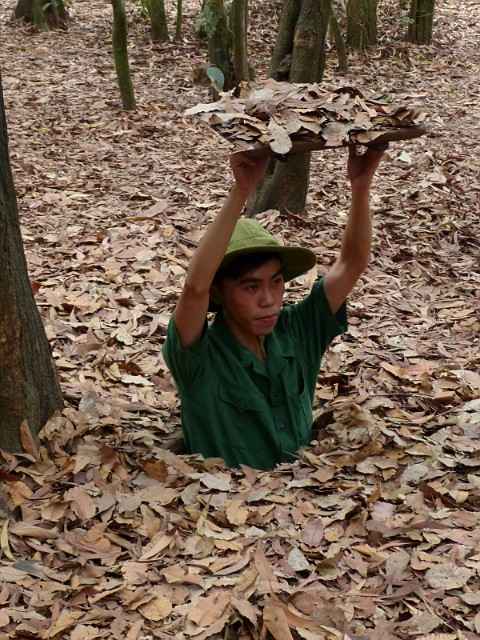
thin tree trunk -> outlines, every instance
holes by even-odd
[[[205,19],[205,27],[207,35],[209,64],[220,69],[224,77],[224,82],[223,91],[232,88],[232,80],[230,50],[230,37],[228,23],[223,0],[205,0],[203,11]]]
[[[300,215],[304,212],[309,183],[310,153],[303,153],[289,156],[285,162],[272,158],[265,176],[250,198],[246,209],[247,215],[251,216],[263,211],[274,208],[282,212],[288,212]],[[295,83],[312,83],[321,81],[325,63],[325,48],[331,8],[331,0],[303,0],[293,39],[292,55],[289,81]]]
[[[25,430],[34,436],[40,431],[54,412],[63,407],[62,396],[50,348],[31,289],[19,223],[15,191],[9,157],[7,131],[2,86],[0,77],[0,448],[10,451],[22,451],[21,430]]]
[[[347,46],[356,49],[361,49],[377,43],[377,0],[348,0],[347,9]]]
[[[152,42],[166,42],[169,38],[168,27],[165,8],[164,4],[164,0],[147,0],[147,9],[150,21],[150,35]]]
[[[232,0],[230,12],[231,18],[230,17],[232,37],[233,71],[234,78],[232,83],[236,85],[242,81],[250,80],[250,72],[248,59],[247,42],[247,28],[248,0]]]
[[[176,26],[176,30],[175,37],[178,41],[180,39],[181,35],[182,26],[183,12],[183,1],[181,0],[177,0]]]
[[[345,40],[342,34],[335,10],[332,8],[329,27],[331,36],[333,40],[335,48],[337,52],[338,64],[338,69],[343,72],[348,72],[348,60]]]
[[[112,40],[114,60],[123,109],[128,110],[134,110],[136,107],[136,103],[129,65],[128,54],[127,29],[127,23],[124,0],[111,0],[113,11]]]
[[[305,82],[310,83],[322,81],[325,64],[326,40],[331,10],[331,0],[303,0],[301,10],[294,34],[292,60],[290,75],[290,82]]]
[[[288,79],[290,73],[291,57],[293,49],[293,43],[295,30],[302,5],[302,0],[284,0],[280,17],[277,35],[270,63],[269,72],[269,76],[280,81]]]
[[[430,44],[432,39],[433,31],[433,22],[435,6],[435,0],[411,0],[409,19],[409,24],[407,36],[407,40],[413,43],[422,44]]]

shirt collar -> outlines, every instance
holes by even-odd
[[[257,357],[241,344],[233,335],[230,331],[221,313],[217,313],[213,323],[210,328],[212,337],[217,341],[223,343],[244,365],[253,364],[255,370],[257,362],[263,367]],[[277,325],[272,333],[266,337],[265,345],[269,360],[269,362],[276,362],[278,357],[282,359],[294,358],[295,351],[292,339],[288,334],[280,328],[277,320]]]

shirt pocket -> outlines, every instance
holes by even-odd
[[[246,390],[234,385],[226,383],[220,383],[218,392],[220,415],[223,423],[222,428],[222,436],[224,440],[237,447],[248,449],[254,448],[265,431],[269,418],[269,411],[268,404],[258,392],[250,394]]]
[[[219,395],[220,401],[231,407],[241,414],[248,412],[259,413],[264,411],[268,408],[266,402],[259,393],[251,394],[247,392],[239,386],[221,382],[219,386]]]

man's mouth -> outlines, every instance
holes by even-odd
[[[278,315],[279,314],[273,314],[264,316],[257,318],[257,322],[258,322],[262,324],[272,324],[276,322]]]

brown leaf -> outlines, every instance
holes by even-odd
[[[32,433],[29,425],[26,419],[20,423],[19,433],[20,441],[24,450],[34,458],[38,460],[39,454],[36,441]]]
[[[249,513],[247,509],[243,505],[243,500],[233,500],[228,502],[228,505],[226,509],[226,515],[229,522],[233,525],[237,526],[241,525],[245,523],[248,517]]]
[[[187,618],[195,623],[200,627],[209,627],[220,619],[224,615],[225,611],[231,600],[231,595],[226,591],[221,591],[219,590],[206,597],[202,597],[197,599],[194,606],[189,611]]]
[[[175,531],[172,531],[168,533],[160,533],[152,539],[150,548],[146,551],[139,557],[139,561],[142,562],[148,561],[162,553],[171,543],[175,536]]]
[[[150,477],[156,480],[161,483],[165,482],[168,476],[168,469],[166,463],[162,460],[157,461],[145,462],[142,465],[146,474]]]
[[[457,589],[465,586],[470,579],[474,576],[474,571],[466,567],[462,567],[456,566],[448,562],[440,564],[431,568],[426,572],[425,577],[430,587],[437,589]]]
[[[324,532],[323,522],[321,518],[317,518],[316,520],[310,521],[302,532],[302,542],[307,546],[312,548],[316,547],[320,547],[323,540]]]
[[[282,606],[278,598],[272,595],[266,599],[263,611],[263,623],[265,627],[272,635],[277,640],[293,640],[293,638]]]
[[[262,543],[258,543],[255,551],[254,558],[254,563],[260,577],[269,582],[271,586],[277,583],[277,579],[274,574],[273,569],[271,565],[265,556],[265,548]]]
[[[71,501],[71,509],[81,520],[85,520],[93,518],[96,512],[96,507],[93,500],[86,490],[81,487],[75,487],[64,493],[64,501]]]
[[[54,540],[59,538],[59,534],[58,531],[31,524],[27,522],[19,521],[10,525],[9,532],[15,535],[23,537],[30,537],[42,540]]]
[[[143,616],[154,622],[158,622],[168,617],[172,611],[172,604],[169,599],[160,593],[154,593],[153,598],[146,603],[140,606],[139,609]]]

